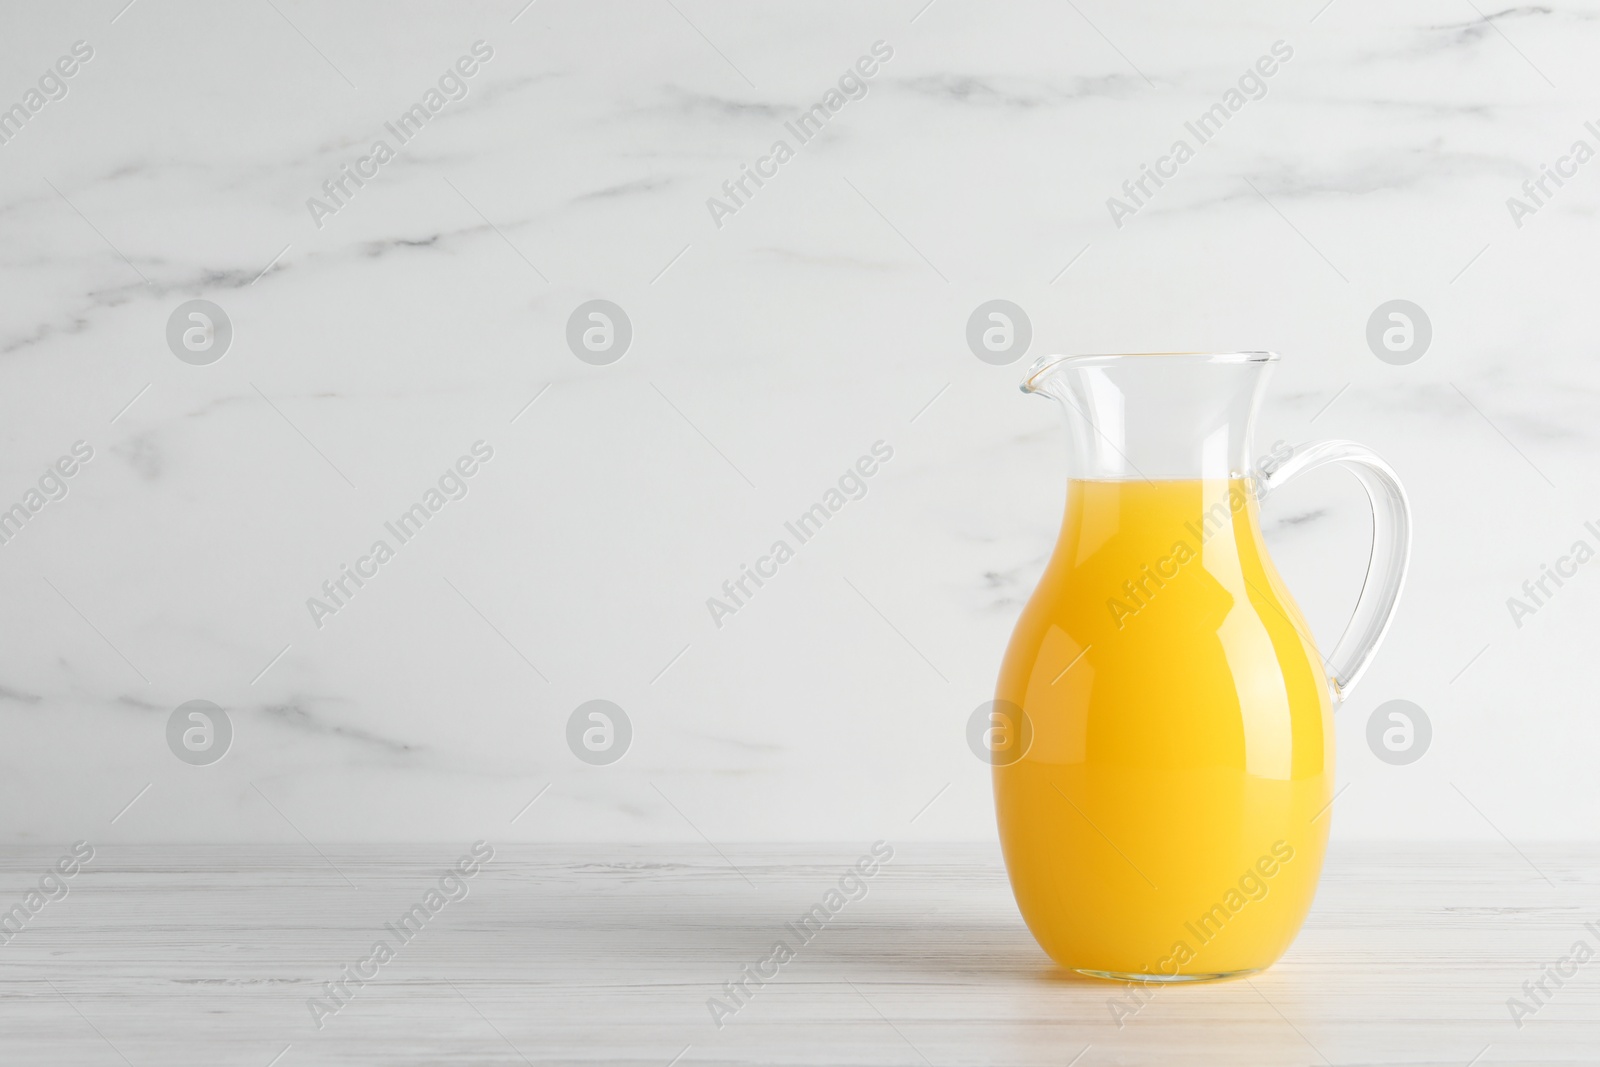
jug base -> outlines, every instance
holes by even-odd
[[[1076,968],[1076,973],[1091,977],[1114,981],[1160,985],[1211,982],[1248,977],[1260,973],[1264,968],[1252,968],[1223,972],[1169,975],[1155,975],[1145,972],[1134,973]]]

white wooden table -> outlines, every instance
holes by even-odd
[[[1600,848],[1475,846],[1335,848],[1309,925],[1283,961],[1254,980],[1158,990],[1134,1014],[1128,987],[1064,975],[1051,966],[1021,925],[993,847],[898,846],[894,859],[806,945],[784,928],[814,904],[867,845],[739,848],[606,846],[504,847],[467,884],[468,896],[445,904],[407,944],[384,930],[437,885],[440,872],[468,850],[463,843],[423,846],[205,847],[100,847],[61,899],[45,904],[0,949],[0,1064],[294,1067],[311,1064],[1054,1064],[1392,1064],[1600,1064],[1600,959],[1582,966],[1518,1029],[1506,1002],[1581,939],[1600,950],[1600,870]],[[319,1031],[308,1002],[383,937],[399,948]],[[719,1029],[706,1001],[768,955],[775,939],[790,941],[796,954]],[[0,909],[10,909],[65,850],[10,847],[0,859]]]

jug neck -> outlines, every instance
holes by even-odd
[[[1270,368],[1280,357],[1270,352],[1158,354],[1047,356],[1034,363],[1022,385],[1023,391],[1048,396],[1058,401],[1069,428],[1069,477],[1084,480],[1180,480],[1248,478],[1252,476],[1254,419]]]

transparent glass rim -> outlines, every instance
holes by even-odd
[[[1270,351],[1235,351],[1231,352],[1156,352],[1077,354],[1053,354],[1041,356],[1029,367],[1021,386],[1023,392],[1031,392],[1039,379],[1050,370],[1062,363],[1070,361],[1078,365],[1101,365],[1124,359],[1161,359],[1184,360],[1202,363],[1239,364],[1246,363],[1274,363],[1282,359],[1278,353]]]

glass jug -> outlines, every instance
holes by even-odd
[[[998,680],[990,740],[999,831],[1014,896],[1033,935],[1056,963],[1092,976],[1135,981],[1194,981],[1250,975],[1275,961],[1292,941],[1310,908],[1326,848],[1333,795],[1333,710],[1359,679],[1386,631],[1401,590],[1409,554],[1410,516],[1403,489],[1388,464],[1357,443],[1330,441],[1295,448],[1268,472],[1253,462],[1253,421],[1275,353],[1050,356],[1035,362],[1021,388],[1059,401],[1070,441],[1066,512],[1054,554],[1015,627]],[[1259,524],[1258,501],[1297,475],[1332,462],[1356,475],[1372,503],[1374,541],[1366,580],[1349,627],[1325,662],[1268,556]]]

